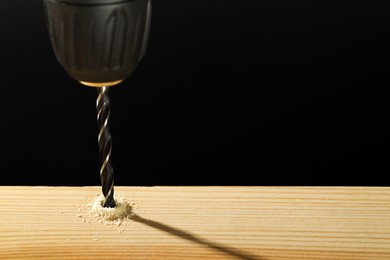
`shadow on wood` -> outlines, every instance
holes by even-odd
[[[246,253],[240,250],[230,247],[225,246],[221,244],[215,243],[202,238],[183,230],[178,229],[153,220],[142,218],[141,216],[134,214],[131,219],[134,221],[147,225],[154,228],[168,233],[175,236],[192,242],[198,244],[205,246],[221,252],[238,258],[244,260],[265,260],[264,258]]]

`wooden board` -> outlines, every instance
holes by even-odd
[[[0,259],[260,259],[264,260],[283,259],[390,259],[390,188],[382,187],[116,187],[116,194],[127,197],[133,206],[133,219],[119,226],[100,223],[87,213],[89,205],[100,193],[100,187],[20,187],[0,186]]]

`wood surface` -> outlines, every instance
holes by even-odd
[[[382,187],[201,187],[116,187],[116,194],[126,197],[132,204],[134,217],[119,226],[99,222],[87,214],[89,205],[100,193],[100,187],[38,187],[0,186],[0,259],[257,259],[261,260],[286,259],[390,259],[390,188]]]

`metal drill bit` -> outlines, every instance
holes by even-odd
[[[105,196],[105,200],[102,207],[115,207],[114,194],[114,175],[113,168],[111,164],[111,160],[112,142],[111,135],[109,130],[110,108],[110,101],[108,93],[108,87],[102,87],[98,88],[98,95],[96,104],[97,110],[97,122],[99,130],[98,138],[100,161],[101,161],[100,176],[102,188],[103,195]]]

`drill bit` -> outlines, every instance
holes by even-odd
[[[97,113],[97,122],[99,130],[98,137],[99,152],[101,165],[100,172],[100,178],[102,187],[102,191],[105,198],[103,205],[103,207],[107,207],[111,208],[115,207],[114,192],[114,175],[113,168],[111,164],[112,142],[111,134],[109,130],[110,108],[110,101],[108,93],[109,88],[105,86],[103,87],[97,88],[98,94],[96,103]]]

